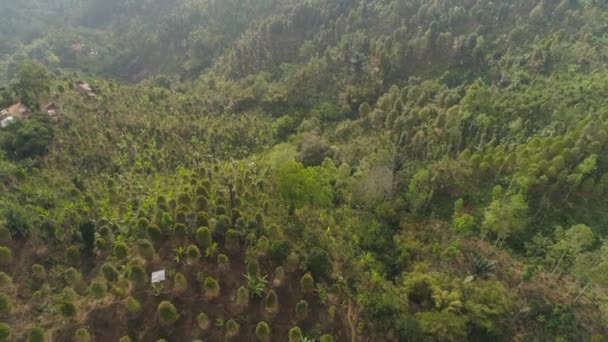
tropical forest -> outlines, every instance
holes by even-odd
[[[604,0],[0,0],[0,341],[15,342],[402,342],[499,341],[533,342],[608,342],[608,2]]]

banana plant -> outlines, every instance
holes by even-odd
[[[180,263],[185,253],[185,249],[181,246],[180,246],[175,249],[174,250],[174,257],[173,259],[178,263]]]

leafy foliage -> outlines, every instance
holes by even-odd
[[[331,198],[331,192],[326,182],[321,176],[317,170],[313,168],[305,168],[300,163],[293,162],[287,162],[280,167],[278,171],[278,182],[279,192],[282,198],[296,208],[301,207],[306,204],[322,206],[330,204]]]
[[[30,331],[28,335],[28,342],[44,342],[45,340],[45,333],[43,329],[39,327],[35,327],[30,330]]]
[[[599,1],[506,0],[501,2],[396,0],[340,1],[252,0],[196,1],[0,0],[0,110],[21,101],[30,111],[0,131],[0,287],[13,308],[1,330],[21,335],[3,338],[22,339],[34,324],[53,326],[53,338],[72,341],[76,330],[87,324],[81,339],[118,340],[130,335],[142,340],[192,340],[224,337],[233,339],[296,340],[451,341],[474,340],[594,340],[605,331],[607,278],[606,217],[608,122],[606,24],[607,5]],[[149,272],[163,268],[167,279],[147,287]],[[103,329],[106,316],[130,318],[114,321],[113,329]],[[299,320],[302,330],[280,322],[286,317]],[[95,96],[73,89],[87,82]],[[158,329],[145,322],[164,322]]]
[[[266,280],[267,276],[265,275],[261,277],[255,274],[246,274],[245,277],[247,280],[247,288],[250,294],[254,297],[261,298],[265,291],[268,281]]]
[[[11,335],[11,328],[8,324],[4,323],[0,323],[0,338],[4,339],[8,339]]]
[[[257,324],[255,331],[255,334],[258,340],[261,341],[266,341],[270,338],[271,332],[269,325],[266,322],[262,321]]]
[[[174,323],[178,320],[178,315],[177,310],[173,304],[167,301],[162,301],[157,308],[157,312],[160,319],[164,324],[170,325]]]
[[[472,274],[483,278],[489,276],[495,270],[496,266],[496,262],[485,258],[484,257],[476,256],[473,260],[472,270]]]

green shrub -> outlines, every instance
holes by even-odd
[[[191,212],[190,211],[190,209],[188,205],[180,204],[178,204],[176,211],[175,209],[176,215],[175,222],[179,222],[184,223],[186,222],[181,221],[181,219],[186,218],[187,213]],[[181,218],[177,217],[181,215],[183,215]]]
[[[155,242],[158,242],[162,240],[162,232],[159,226],[155,225],[149,225],[147,228],[147,235],[149,239]]]
[[[102,265],[101,270],[102,273],[105,279],[109,282],[114,282],[118,280],[119,274],[118,270],[111,264],[107,263],[106,263]]]
[[[83,328],[77,329],[74,335],[74,342],[89,342],[91,341],[91,337],[87,329]]]
[[[197,261],[200,257],[201,253],[198,247],[194,245],[190,245],[186,248],[186,252],[187,258],[189,263],[193,263]]]
[[[161,227],[162,231],[166,234],[170,234],[173,229],[173,227],[174,221],[172,215],[167,212],[163,212],[161,216]]]
[[[4,315],[10,313],[13,307],[11,298],[7,295],[2,293],[0,293],[0,314]]]
[[[246,230],[247,226],[245,219],[241,217],[239,217],[234,224],[236,230],[237,230],[242,233]]]
[[[132,342],[132,339],[128,336],[124,336],[120,338],[119,341],[120,342]]]
[[[11,328],[8,324],[4,323],[0,323],[0,341],[8,341],[8,340],[11,335]]]
[[[301,291],[304,293],[310,293],[314,290],[315,284],[314,280],[311,274],[307,272],[301,279],[300,283],[301,287]]]
[[[231,251],[235,251],[239,250],[240,246],[240,235],[237,230],[230,229],[226,232],[225,243],[225,248]]]
[[[230,262],[229,257],[223,254],[219,254],[217,260],[219,270],[224,272],[229,270],[230,268]]]
[[[45,342],[45,333],[43,329],[39,327],[35,327],[30,330],[30,331],[28,335],[27,342]]]
[[[99,231],[100,236],[104,238],[105,239],[111,240],[113,237],[112,231],[110,227],[106,225],[100,228]]]
[[[202,312],[197,315],[197,324],[200,329],[204,331],[208,329],[210,325],[210,322],[206,313]]]
[[[269,254],[271,259],[275,265],[282,265],[285,261],[289,255],[291,251],[291,244],[287,241],[278,240],[280,241],[273,241],[269,248]]]
[[[177,310],[173,304],[168,301],[163,301],[158,305],[157,310],[158,316],[163,324],[170,325],[176,322],[178,318]]]
[[[214,237],[219,240],[223,239],[225,236],[227,231],[230,227],[231,223],[229,219],[226,215],[221,215],[217,217],[216,216],[216,221],[214,227]]]
[[[65,318],[72,319],[77,316],[78,311],[76,307],[73,302],[65,301],[67,302],[63,302],[60,306],[60,311],[61,313]]]
[[[105,284],[101,282],[97,281],[93,281],[90,285],[89,289],[94,298],[99,299],[104,298],[107,292],[107,288]]]
[[[0,266],[8,266],[12,261],[12,252],[9,247],[1,246],[0,247]]]
[[[332,272],[332,261],[328,253],[324,250],[318,247],[313,247],[308,255],[306,259],[306,267],[316,279],[318,279],[330,276]]]
[[[184,274],[178,272],[174,275],[173,284],[173,290],[178,293],[182,293],[186,291],[188,286],[188,282],[187,279]]]
[[[33,264],[31,267],[31,272],[33,280],[37,281],[38,282],[43,281],[46,277],[46,271],[44,267],[42,265],[38,264]]]
[[[65,253],[67,262],[71,265],[79,265],[81,261],[81,254],[80,249],[76,246],[72,245],[67,248]]]
[[[325,334],[321,336],[319,342],[334,342],[334,339],[332,335],[328,334]]]
[[[302,332],[300,328],[296,326],[295,326],[289,330],[288,334],[289,342],[301,342],[303,336]]]
[[[235,297],[235,304],[239,306],[244,307],[248,306],[249,302],[249,291],[243,286],[241,286],[237,291]]]
[[[25,210],[21,207],[9,207],[4,214],[6,224],[6,228],[10,231],[11,235],[14,239],[24,239],[28,237],[30,233],[31,226],[28,220],[28,215]]]
[[[256,338],[261,342],[265,342],[270,340],[271,332],[270,328],[267,322],[262,321],[257,324],[255,331]]]
[[[77,299],[78,298],[78,294],[76,292],[73,288],[68,286],[69,287],[65,287],[62,291],[62,296],[65,301],[73,301]]]
[[[226,215],[228,213],[227,208],[221,205],[217,205],[219,206],[216,206],[214,211],[217,216],[222,215]]]
[[[277,312],[278,312],[279,306],[278,296],[274,290],[273,290],[268,291],[268,292],[264,302],[265,308],[265,310],[269,313],[273,314]]]
[[[292,251],[287,257],[284,264],[285,267],[288,272],[293,272],[297,270],[299,266],[300,260],[300,258],[298,254],[294,251]]]
[[[235,320],[231,319],[227,321],[225,326],[226,332],[226,337],[233,337],[238,335],[239,333],[240,326],[239,325]]]
[[[143,288],[147,283],[147,278],[148,280],[147,274],[145,270],[142,266],[138,265],[131,265],[128,269],[128,278],[132,285],[137,289]]]
[[[266,256],[269,250],[269,241],[265,236],[261,236],[263,237],[260,237],[256,246],[256,250],[259,256]]]
[[[127,257],[128,253],[128,248],[126,244],[122,242],[118,242],[114,244],[113,251],[113,255],[119,259],[123,259]]]
[[[178,205],[182,205],[186,206],[190,205],[191,199],[191,197],[186,193],[182,193],[178,195],[177,201]]]
[[[203,211],[199,211],[196,216],[196,223],[198,227],[208,227],[209,225],[209,216],[207,212]]]
[[[95,243],[95,248],[100,251],[102,251],[106,249],[107,245],[107,243],[105,239],[101,237],[96,237],[95,240],[94,245]]]
[[[176,224],[180,224],[184,225],[187,221],[187,215],[185,210],[188,210],[185,208],[179,208],[181,209],[177,211],[175,216],[175,220]]]
[[[150,226],[150,223],[148,219],[144,217],[142,217],[138,219],[137,224],[137,231],[136,236],[142,238],[147,235],[149,226]]]
[[[188,230],[184,223],[179,223],[175,225],[174,232],[174,236],[178,239],[186,239],[188,236]]]
[[[212,243],[212,239],[211,234],[208,227],[201,227],[197,229],[196,234],[196,239],[197,243],[201,248],[205,249],[211,245]]]
[[[146,260],[153,260],[156,254],[154,247],[151,242],[145,239],[139,239],[137,242],[139,254]]]
[[[239,217],[234,224],[234,228],[240,232],[243,233],[247,230],[247,221],[245,221],[245,219],[241,217]]]
[[[133,315],[134,315],[140,312],[142,308],[141,304],[138,300],[131,296],[130,296],[126,298],[124,302],[127,312]]]
[[[31,299],[31,301],[33,305],[35,308],[39,308],[44,302],[43,293],[40,291],[36,291],[32,294]]]
[[[218,283],[215,279],[210,277],[206,277],[204,281],[205,298],[209,299],[213,299],[220,295],[220,287]]]
[[[273,280],[273,286],[276,287],[281,287],[283,284],[285,280],[286,275],[285,274],[284,268],[281,266],[280,266],[275,269]]]
[[[283,233],[281,228],[277,225],[275,224],[271,224],[267,230],[269,238],[274,241],[278,241],[279,240],[283,237]]]
[[[476,223],[474,217],[466,213],[461,215],[454,215],[452,229],[457,233],[464,234],[468,234],[472,232],[475,227]]]
[[[11,286],[12,284],[12,279],[9,275],[4,272],[0,272],[0,288],[7,288]]]
[[[196,199],[196,208],[197,210],[202,212],[207,211],[207,210],[209,207],[209,203],[207,198],[203,196],[198,196]]]
[[[295,118],[289,115],[284,115],[279,118],[273,123],[272,128],[274,135],[278,141],[282,141],[286,140],[294,131],[297,125],[297,122]]]
[[[308,315],[308,303],[304,300],[300,300],[296,305],[295,309],[296,317],[297,320],[305,320]]]
[[[63,277],[66,282],[69,286],[75,287],[79,286],[82,282],[82,274],[74,268],[70,267],[63,272]]]

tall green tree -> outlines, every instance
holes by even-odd
[[[550,248],[549,257],[553,260],[552,265],[552,273],[556,272],[561,268],[563,268],[565,263],[571,263],[581,253],[590,247],[594,241],[594,234],[590,227],[582,224],[577,224],[564,231],[560,228],[556,229],[555,234],[559,240]]]
[[[528,206],[522,194],[518,194],[504,197],[498,194],[491,203],[489,207],[485,209],[484,217],[481,228],[483,234],[492,233],[496,236],[496,246],[513,234],[524,231],[529,223],[528,212]]]
[[[332,190],[327,179],[323,175],[318,168],[312,167],[306,168],[300,163],[293,161],[289,161],[280,166],[278,173],[278,190],[281,198],[289,204],[291,208],[300,208],[305,205],[318,206],[322,207],[331,204],[332,198]]]
[[[31,110],[37,110],[42,96],[46,95],[50,92],[51,78],[45,66],[32,60],[27,60],[18,65],[18,79],[12,86],[12,88],[19,100]]]
[[[579,281],[581,285],[581,289],[572,302],[577,302],[582,295],[593,285],[608,288],[608,244],[605,242],[600,248],[595,251],[578,254],[573,266],[572,272]]]

